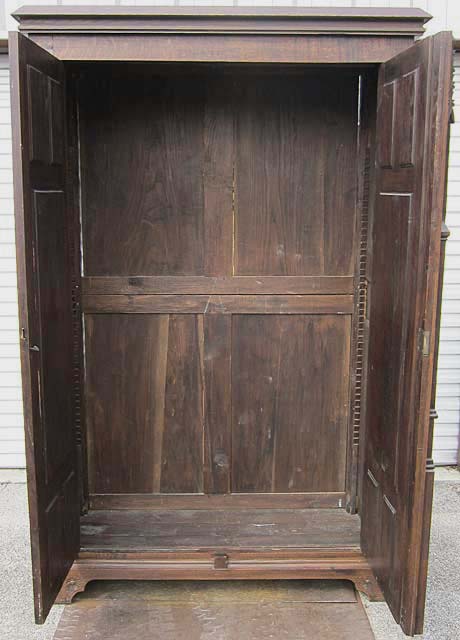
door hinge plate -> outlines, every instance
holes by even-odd
[[[421,333],[422,353],[423,356],[429,356],[430,354],[431,332],[429,331],[423,331],[422,329]]]

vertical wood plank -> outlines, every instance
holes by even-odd
[[[358,98],[356,74],[319,74],[305,73],[292,76],[266,77],[257,74],[238,80],[238,105],[236,109],[235,229],[236,275],[347,275],[353,272],[353,243],[355,224],[357,110]]]
[[[169,333],[166,375],[164,430],[162,453],[161,493],[198,493],[203,491],[203,392],[200,324],[196,315],[171,315],[169,322]]]
[[[204,320],[204,383],[205,393],[204,416],[205,425],[204,444],[204,492],[225,494],[230,492],[231,449],[231,331],[232,320],[230,315],[205,315]]]
[[[274,449],[272,490],[276,492],[307,491],[339,491],[344,489],[346,465],[346,451],[348,420],[348,384],[350,353],[351,318],[294,316],[282,319],[282,331],[280,345],[280,361],[277,392],[275,442]]]
[[[154,431],[152,422],[157,415],[158,360],[161,355],[161,331],[165,321],[160,315],[126,316],[114,314],[104,316],[90,314],[85,317],[86,339],[86,415],[88,434],[89,477],[90,491],[96,493],[120,493],[153,492]]]
[[[163,315],[158,317],[158,340],[157,353],[154,365],[154,397],[155,399],[153,411],[153,484],[152,489],[154,493],[159,493],[161,486],[161,475],[163,443],[165,416],[165,398],[166,376],[168,345],[169,323],[169,315]]]
[[[278,316],[234,316],[232,345],[233,351],[232,378],[233,415],[232,488],[234,492],[273,492],[340,491],[344,490],[348,412],[348,372],[350,353],[350,335],[351,323],[349,317],[296,315]]]
[[[203,168],[204,154],[204,81],[188,76],[168,76],[138,68],[128,75],[121,70],[91,71],[81,84],[80,96],[82,198],[83,236],[86,275],[202,275],[204,260]]]
[[[281,352],[280,317],[258,315],[248,316],[235,315],[233,319],[232,336],[232,401],[233,405],[232,428],[232,492],[271,492],[274,448],[274,431],[276,427],[276,408],[279,367]]]
[[[233,140],[233,82],[231,78],[222,80],[213,77],[207,82],[204,112],[204,161],[203,174],[204,206],[204,274],[210,276],[232,276],[233,266],[233,161],[234,157]]]

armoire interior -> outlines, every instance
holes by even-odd
[[[376,73],[373,67],[324,66],[171,64],[108,64],[70,65],[69,139],[79,189],[74,189],[74,207],[80,221],[81,308],[82,312],[81,377],[80,463],[83,470],[81,548],[83,552],[175,550],[360,547],[359,500],[363,370],[365,350],[365,309],[369,184],[373,130],[368,108],[375,100]]]
[[[103,8],[41,8],[35,12],[26,7],[16,12],[21,32],[10,35],[16,231],[21,355],[36,622],[43,623],[53,603],[68,603],[93,580],[347,579],[372,599],[384,598],[405,633],[422,632],[434,477],[431,457],[443,250],[441,246],[451,99],[452,35],[448,32],[416,40],[429,16],[420,10],[396,10],[236,9]]]

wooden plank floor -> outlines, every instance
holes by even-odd
[[[156,510],[152,511],[110,510],[91,511],[81,519],[81,551],[152,551],[160,549],[257,548],[313,548],[360,547],[360,521],[358,516],[353,516],[340,509],[246,509],[242,510]]]
[[[66,606],[53,640],[125,640],[129,638],[156,640],[259,640],[263,638],[273,638],[291,640],[374,640],[366,614],[350,583],[335,581],[271,581],[202,583],[198,582],[144,582],[103,582],[89,585],[86,592],[78,596],[73,604]]]

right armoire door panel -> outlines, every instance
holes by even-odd
[[[369,310],[369,339],[365,452],[362,506],[362,545],[374,568],[392,612],[407,634],[419,631],[423,622],[417,614],[419,598],[425,597],[423,585],[426,580],[426,559],[422,557],[422,529],[429,520],[425,511],[431,509],[424,496],[431,387],[433,368],[441,228],[446,168],[446,155],[451,93],[452,41],[450,33],[441,33],[423,40],[380,67],[378,86],[376,133],[376,161],[373,205],[371,211]]]

